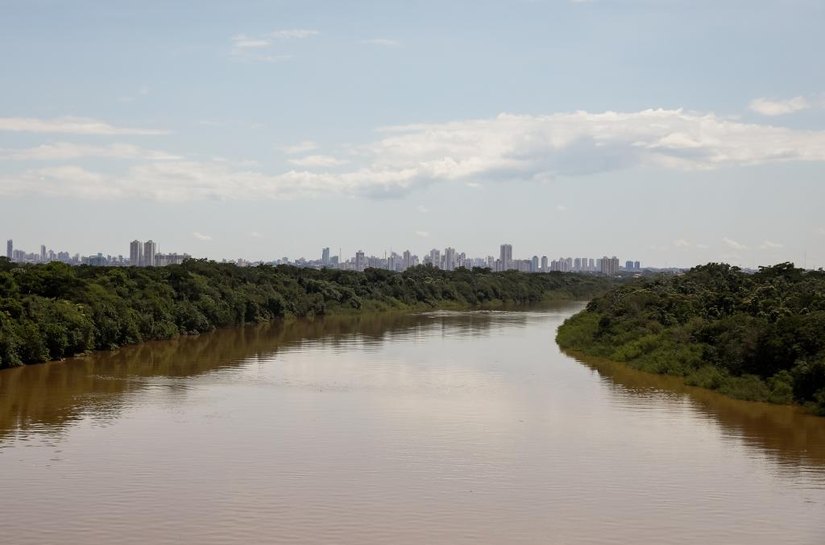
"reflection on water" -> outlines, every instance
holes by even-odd
[[[86,415],[114,415],[128,395],[133,395],[158,384],[145,380],[155,377],[184,378],[247,364],[252,360],[275,359],[279,350],[298,350],[306,346],[322,346],[344,351],[354,345],[366,348],[396,341],[438,328],[454,336],[480,336],[490,328],[494,314],[498,323],[522,324],[526,321],[523,315],[485,312],[466,313],[434,312],[415,315],[384,313],[271,323],[240,328],[224,329],[198,336],[181,337],[170,341],[152,342],[59,362],[15,368],[0,372],[0,439],[5,434],[34,428],[41,432],[53,431]],[[168,388],[185,387],[178,383],[167,383]]]
[[[561,353],[553,341],[556,327],[580,304],[531,312],[440,312],[418,315],[367,315],[261,325],[121,349],[84,358],[0,372],[0,486],[6,499],[0,543],[28,544],[179,543],[504,543],[825,544],[825,421],[792,408],[739,402],[682,385],[678,380],[641,373],[602,361],[578,361]]]
[[[807,463],[825,466],[825,418],[814,416],[797,407],[748,402],[732,399],[709,390],[688,386],[679,378],[642,372],[617,363],[573,353],[576,360],[592,369],[602,377],[604,385],[616,394],[616,403],[638,405],[650,401],[666,400],[672,403],[686,402],[694,409],[725,428],[729,436],[740,438],[750,446],[759,448],[776,457],[778,462],[792,464]]]

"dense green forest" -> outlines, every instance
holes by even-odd
[[[825,416],[825,271],[806,271],[785,263],[750,274],[725,264],[710,264],[694,268],[684,275],[641,279],[614,289],[590,302],[585,310],[567,320],[558,331],[557,342],[564,348],[625,363],[646,371],[684,376],[689,384],[715,390],[735,398],[782,403],[800,403]]]
[[[422,266],[400,273],[368,268],[364,273],[329,269],[318,270],[281,266],[244,267],[192,259],[181,265],[158,268],[73,267],[60,263],[41,265],[16,265],[0,257],[0,368],[63,358],[93,350],[103,350],[140,342],[208,331],[216,328],[288,317],[316,316],[331,313],[439,308],[495,307],[510,304],[534,304],[549,298],[567,299],[588,298],[605,291],[613,281],[605,278],[572,274],[491,273],[488,269],[461,269],[450,272]]]

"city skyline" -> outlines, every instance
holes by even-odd
[[[362,248],[420,248],[447,243],[477,256],[501,238],[533,256],[550,247],[562,255],[609,253],[679,267],[720,260],[745,267],[790,261],[811,267],[825,267],[825,224],[819,205],[825,198],[825,80],[817,52],[825,49],[825,4],[808,0],[731,2],[567,0],[345,3],[295,1],[227,3],[205,0],[194,10],[171,10],[159,0],[129,6],[81,0],[70,4],[11,2],[0,21],[5,50],[3,106],[0,110],[0,230],[30,249],[47,239],[55,247],[122,253],[121,244],[136,233],[207,258],[267,259],[269,248],[294,257],[337,242],[348,254]]]
[[[327,268],[362,271],[368,268],[380,268],[400,272],[419,265],[429,265],[449,271],[459,268],[487,268],[498,272],[512,270],[527,272],[579,272],[615,274],[619,271],[642,271],[641,261],[629,259],[621,267],[621,260],[616,255],[589,258],[585,257],[549,257],[545,254],[522,257],[513,257],[513,244],[504,243],[499,246],[498,259],[493,255],[473,256],[449,246],[442,250],[435,247],[421,257],[407,249],[402,252],[384,251],[383,256],[370,254],[358,249],[352,256],[345,257],[339,248],[338,254],[332,254],[330,247],[321,248],[320,259],[300,257],[278,257],[261,260],[233,259],[223,258],[216,261],[244,266],[263,264],[287,264],[300,267]],[[128,244],[128,258],[121,254],[105,254],[101,252],[87,255],[60,250],[56,251],[41,243],[39,253],[16,248],[13,239],[7,239],[6,256],[10,261],[20,263],[46,263],[57,261],[73,265],[121,266],[148,267],[181,264],[185,259],[200,258],[186,253],[161,253],[157,242],[151,240],[143,241],[135,239]],[[670,267],[658,267],[654,265],[645,268],[656,270]]]
[[[149,239],[145,241],[133,240],[130,244],[140,242],[142,256],[147,242],[155,245],[155,252],[173,264],[184,258],[206,259],[219,262],[233,262],[243,264],[271,263],[324,262],[323,254],[319,260],[315,256],[316,251],[303,251],[291,255],[276,248],[260,252],[255,256],[233,255],[208,255],[198,254],[188,251],[181,253],[177,251],[166,254],[161,254],[156,243]],[[762,262],[751,265],[719,259],[693,263],[673,263],[668,260],[653,263],[637,258],[645,252],[631,252],[626,254],[610,251],[605,252],[606,245],[599,251],[561,250],[550,255],[547,248],[541,249],[534,253],[529,251],[517,259],[526,259],[532,256],[538,257],[541,263],[542,257],[547,257],[549,261],[569,258],[575,262],[582,255],[605,257],[614,257],[618,254],[634,256],[629,260],[635,262],[644,262],[647,267],[654,269],[685,269],[713,262],[724,262],[750,270],[773,265],[781,261]],[[131,246],[125,252],[113,251],[109,248],[84,252],[57,250],[46,244],[33,244],[35,251],[25,251],[20,249],[21,245],[14,242],[14,252],[24,252],[29,257],[17,259],[21,262],[36,262],[35,256],[46,250],[53,255],[49,261],[61,261],[79,264],[83,258],[95,258],[99,261],[101,257],[108,257],[114,265],[128,264],[134,255]],[[349,245],[345,251],[344,246],[335,247],[325,246],[320,249],[320,253],[331,252],[328,256],[340,260],[355,259],[359,252],[365,251],[367,257],[378,258],[396,253],[401,256],[411,249],[397,250],[401,245],[395,244],[384,248],[364,250],[367,246]],[[418,244],[416,257],[421,256],[421,264],[433,251],[454,250],[457,245],[434,248],[426,244]],[[822,268],[808,262],[806,253],[798,259],[789,259],[795,266],[808,269]],[[488,258],[494,255],[488,250],[475,253],[468,251],[462,253]],[[7,250],[5,255],[11,259],[11,245],[16,238],[7,239]],[[496,257],[502,259],[502,249],[500,245],[494,253]],[[626,268],[626,259],[621,259],[622,268]]]

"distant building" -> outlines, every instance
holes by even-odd
[[[640,261],[635,261],[634,264],[634,269],[637,270],[641,270],[641,268]]]
[[[612,259],[605,256],[601,259],[601,268],[600,273],[607,275],[614,275],[618,273],[619,267],[619,259],[613,255]]]
[[[360,250],[356,252],[355,261],[355,269],[358,271],[364,271],[366,267],[365,253],[361,250]]]
[[[547,256],[542,256],[541,261],[541,271],[544,272],[548,272],[548,260]]]
[[[321,259],[323,267],[328,267],[330,264],[330,249],[327,247],[322,249],[322,255]]]
[[[157,248],[156,244],[151,240],[149,240],[144,243],[143,250],[143,255],[142,266],[148,267],[152,267],[156,265],[155,258]]]
[[[502,244],[500,247],[500,252],[501,270],[509,270],[513,268],[512,249],[512,244]]]
[[[445,249],[444,256],[444,269],[448,271],[453,271],[456,267],[456,251],[453,247],[449,247]]]
[[[45,245],[41,245],[40,250],[40,262],[44,264],[47,260],[47,250]]]
[[[130,243],[130,266],[142,266],[143,256],[143,242],[135,240]]]
[[[429,256],[430,258],[430,262],[434,268],[441,268],[441,259],[440,250],[436,249],[432,249]]]
[[[8,241],[7,239],[7,247],[6,256],[10,262],[11,260],[12,262],[14,255],[13,244],[13,240],[9,239]]]

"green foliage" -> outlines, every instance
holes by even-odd
[[[59,263],[31,266],[0,262],[0,368],[44,361],[154,339],[166,339],[182,334],[197,334],[217,328],[284,318],[377,310],[404,310],[443,307],[459,308],[533,304],[548,298],[588,298],[607,289],[613,280],[589,276],[555,273],[546,274],[494,273],[487,269],[444,271],[429,267],[416,267],[401,274],[372,268],[362,273],[348,271],[300,269],[286,266],[262,266],[246,268],[200,260],[190,260],[181,265],[159,268],[70,267]]]
[[[710,264],[692,269],[684,275],[644,278],[615,288],[591,301],[583,312],[567,320],[559,329],[557,341],[563,347],[623,362],[642,370],[683,376],[688,384],[715,390],[735,398],[782,403],[801,403],[825,414],[825,271],[806,271],[785,263],[763,268],[753,275],[725,264]]]

